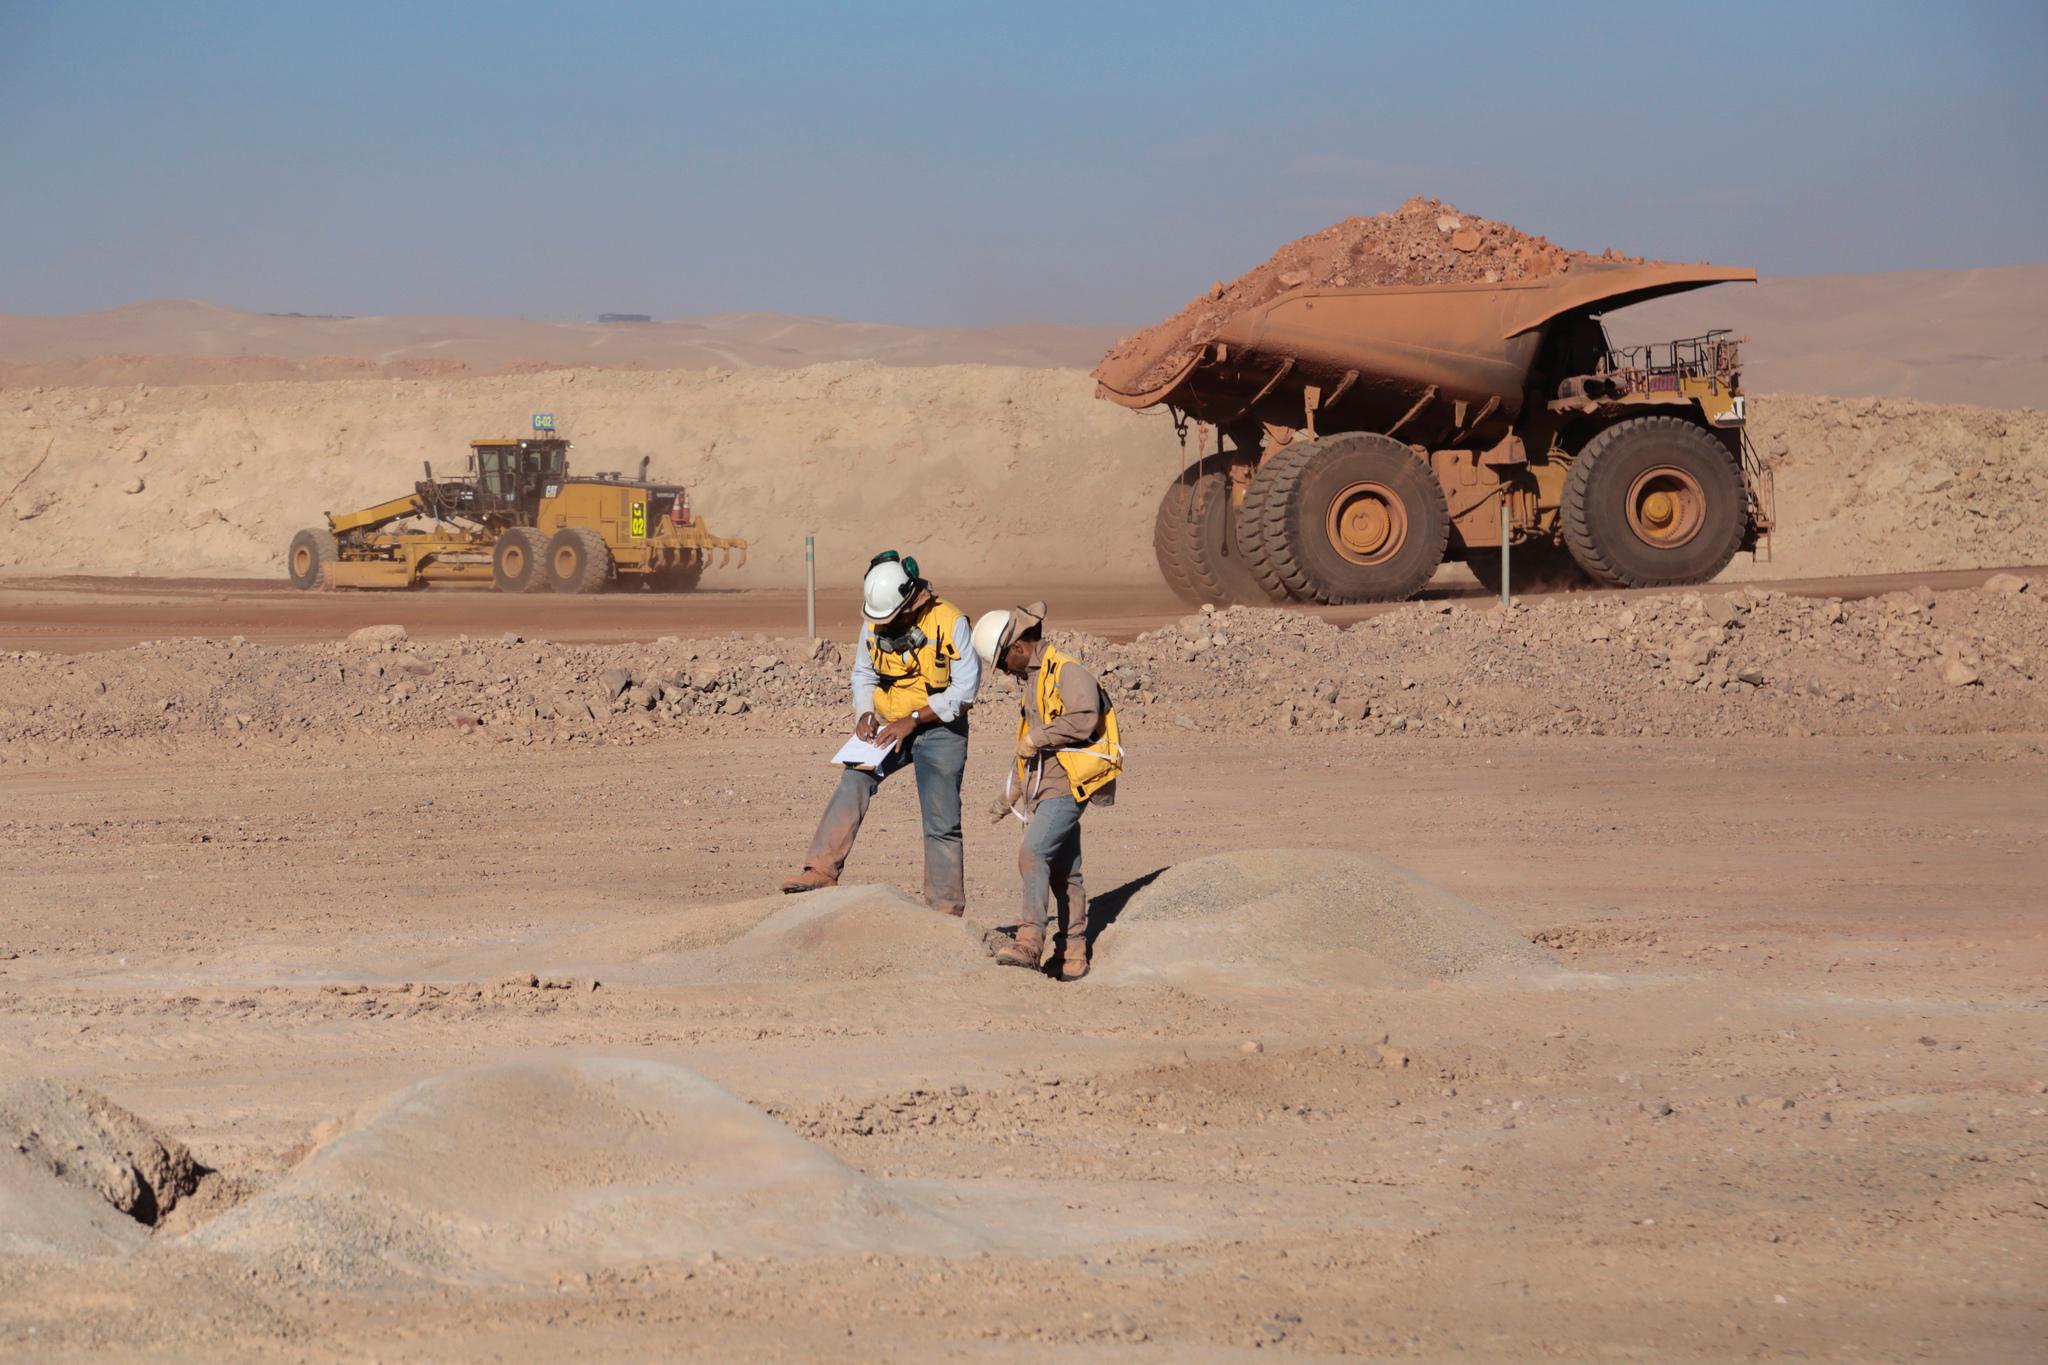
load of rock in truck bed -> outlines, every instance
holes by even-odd
[[[1456,283],[1471,284],[1540,279],[1569,271],[1575,261],[1641,262],[1610,249],[1597,255],[1569,250],[1509,225],[1465,214],[1441,201],[1417,196],[1390,213],[1355,216],[1284,245],[1267,261],[1227,284],[1218,282],[1168,320],[1117,342],[1094,371],[1095,378],[1122,392],[1141,392],[1161,383],[1215,335],[1226,319],[1298,287],[1381,287]]]

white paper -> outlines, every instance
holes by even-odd
[[[871,770],[877,768],[895,747],[894,741],[886,745],[880,745],[862,740],[857,736],[851,736],[831,760],[834,764],[844,764]]]

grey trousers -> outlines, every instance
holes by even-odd
[[[1052,901],[1058,901],[1057,934],[1065,941],[1077,936],[1086,939],[1089,912],[1083,879],[1080,822],[1084,807],[1069,796],[1042,800],[1031,815],[1020,846],[1019,868],[1022,879],[1022,924],[1047,928]]]
[[[847,767],[822,817],[806,859],[806,868],[837,879],[849,856],[875,791],[886,778],[906,766],[913,767],[921,810],[925,855],[924,898],[932,908],[956,915],[964,911],[964,844],[961,816],[961,791],[967,755],[968,733],[965,717],[950,724],[928,726],[915,732],[886,759],[876,773]]]

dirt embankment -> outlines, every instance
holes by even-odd
[[[657,474],[686,480],[711,527],[755,542],[748,568],[714,572],[714,585],[801,584],[803,533],[817,533],[822,575],[855,574],[877,547],[904,546],[945,582],[1154,583],[1150,531],[1158,495],[1184,456],[1164,413],[1135,414],[1093,398],[1090,380],[1074,371],[965,366],[913,369],[849,363],[791,371],[621,373],[568,370],[522,378],[19,390],[0,404],[0,572],[279,576],[289,535],[329,511],[363,506],[409,489],[424,459],[443,471],[459,468],[472,437],[520,431],[533,411],[553,411],[573,440],[578,468],[631,470],[647,454]],[[1752,435],[1777,464],[1780,525],[1769,566],[1739,560],[1729,576],[1791,576],[2003,566],[2048,561],[2048,532],[2028,510],[2048,500],[2048,415],[1886,399],[1756,398]]]
[[[1734,735],[2030,732],[2048,725],[2048,608],[2036,585],[2007,575],[1981,590],[1905,592],[1841,603],[1755,590],[1634,598],[1561,595],[1506,613],[1433,603],[1403,607],[1344,630],[1300,613],[1242,608],[1199,613],[1124,645],[1077,638],[1136,734],[1151,729],[1472,736],[1602,734]],[[326,645],[269,646],[241,641],[175,640],[85,656],[0,655],[0,755],[31,764],[80,750],[197,737],[270,747],[369,735],[530,744],[631,743],[665,734],[749,731],[806,735],[833,734],[847,721],[846,647],[829,641],[665,640],[646,645],[564,646],[518,640],[414,642],[396,625]],[[986,685],[982,703],[1000,713],[1015,693],[1006,680]]]

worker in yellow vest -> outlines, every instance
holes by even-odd
[[[1040,969],[1051,902],[1058,902],[1058,933],[1047,971],[1064,981],[1080,980],[1088,970],[1088,910],[1082,872],[1080,817],[1090,805],[1112,805],[1123,758],[1116,715],[1097,678],[1082,664],[1044,639],[1045,603],[986,613],[974,626],[972,641],[979,660],[1023,681],[1015,758],[993,812],[996,819],[1017,818],[1025,827],[1018,860],[1023,892],[1021,918],[1012,931],[994,930],[985,940],[999,964]]]
[[[802,871],[782,882],[784,893],[803,892],[836,885],[875,791],[884,780],[907,765],[914,769],[922,817],[925,851],[924,897],[932,908],[957,917],[965,912],[961,791],[968,746],[968,714],[980,686],[981,666],[971,647],[971,626],[964,613],[936,596],[913,560],[890,550],[874,557],[863,580],[863,620],[850,677],[857,736],[892,749],[873,769],[847,765],[817,829]]]

